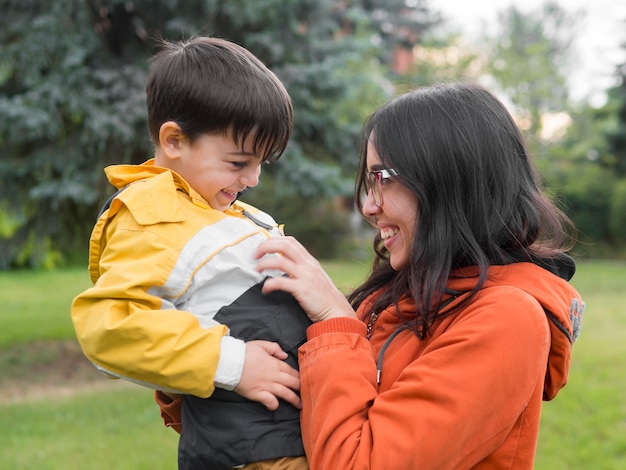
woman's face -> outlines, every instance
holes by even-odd
[[[365,216],[372,219],[376,227],[380,231],[383,242],[390,255],[390,264],[394,270],[398,271],[408,266],[410,254],[417,222],[417,209],[418,201],[415,195],[394,176],[381,181],[382,203],[380,207],[375,204],[371,189],[368,193],[363,205],[362,211]],[[367,147],[367,171],[387,169],[382,163],[370,140]]]

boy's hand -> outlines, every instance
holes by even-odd
[[[245,398],[259,402],[271,411],[279,407],[279,397],[297,408],[301,409],[301,401],[298,394],[300,387],[299,373],[284,361],[288,356],[277,343],[265,341],[248,341],[246,345],[245,361],[240,382],[234,391]]]

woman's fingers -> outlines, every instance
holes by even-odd
[[[268,239],[259,246],[256,256],[259,260],[257,267],[258,271],[271,270],[277,270],[287,275],[269,278],[265,282],[263,289],[264,293],[280,290],[291,293],[298,301],[312,321],[321,321],[332,317],[343,316],[356,318],[356,315],[344,296],[336,287],[321,265],[298,241],[291,237],[283,237]]]

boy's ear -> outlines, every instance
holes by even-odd
[[[159,132],[159,144],[163,154],[170,159],[177,159],[181,157],[182,146],[186,138],[185,137],[179,125],[175,122],[171,121],[167,121],[161,125]]]

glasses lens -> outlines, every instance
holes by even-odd
[[[380,186],[381,174],[379,171],[373,171],[368,173],[367,177],[368,187],[368,191],[371,191],[374,201],[377,206],[381,206],[381,190]]]

